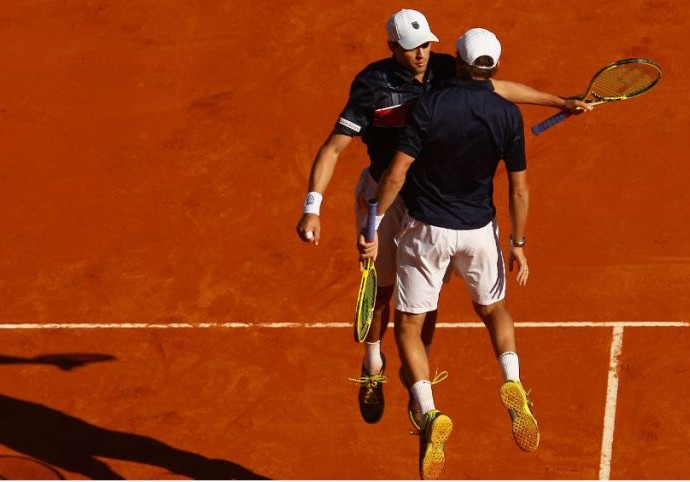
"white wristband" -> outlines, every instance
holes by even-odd
[[[375,219],[375,228],[377,231],[383,219],[385,214],[383,215],[377,215]]]
[[[303,211],[304,215],[308,213],[313,214],[320,215],[320,208],[323,198],[321,194],[317,192],[309,192],[305,200]]]

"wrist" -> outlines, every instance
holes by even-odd
[[[320,215],[320,207],[324,196],[317,192],[313,191],[307,194],[304,204],[303,211],[304,214],[313,214]]]
[[[516,239],[511,233],[509,240],[509,242],[511,247],[522,248],[525,246],[526,242],[526,237],[524,236],[520,239]]]

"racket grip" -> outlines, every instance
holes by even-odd
[[[563,121],[572,115],[572,113],[568,111],[562,111],[548,118],[532,127],[531,130],[534,135],[538,135],[546,130]]]
[[[370,199],[368,202],[368,211],[366,227],[365,238],[367,242],[371,242],[374,240],[376,227],[376,219],[378,203],[377,199]]]

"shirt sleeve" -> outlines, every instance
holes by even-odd
[[[509,172],[517,172],[525,170],[527,167],[525,147],[524,127],[522,115],[516,106],[512,106],[512,129],[508,139],[506,149],[504,153],[504,160],[506,168]]]
[[[360,136],[367,128],[370,125],[374,102],[374,90],[362,75],[358,75],[351,84],[348,102],[341,113],[338,120],[335,125],[335,130],[343,134],[351,136]]]
[[[416,159],[419,155],[423,147],[424,140],[426,139],[431,123],[431,114],[427,95],[423,95],[413,108],[403,133],[399,141],[398,150]]]

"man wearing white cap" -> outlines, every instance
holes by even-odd
[[[361,226],[366,214],[366,201],[375,193],[378,180],[391,161],[411,109],[417,99],[445,79],[453,77],[455,73],[455,62],[453,56],[431,52],[431,42],[438,42],[423,14],[414,10],[404,9],[391,16],[387,23],[388,45],[392,53],[391,57],[374,62],[357,74],[351,85],[349,98],[330,135],[321,146],[312,164],[307,196],[296,230],[301,240],[318,245],[321,237],[320,206],[340,155],[355,137],[361,137],[368,150],[369,166],[362,171],[355,193],[357,226]],[[390,304],[396,273],[395,237],[406,209],[401,199],[397,199],[379,230],[380,247],[376,266],[379,284],[374,316],[369,335],[364,346],[364,356],[360,377],[354,380],[360,383],[359,404],[361,414],[366,423],[375,423],[381,418],[384,406],[382,385],[385,381],[385,358],[381,352],[380,345],[390,318]],[[572,110],[583,103],[541,92],[524,85],[506,81],[493,81],[492,88],[500,95],[514,102],[536,104]],[[429,322],[425,325],[424,342],[427,348],[431,345],[436,311],[428,315]],[[417,426],[419,422],[410,404],[410,418]]]
[[[457,42],[457,77],[446,81],[445,85],[420,97],[414,107],[391,164],[381,176],[376,196],[379,202],[377,222],[382,226],[403,185],[403,197],[407,210],[398,239],[397,257],[398,265],[395,300],[396,334],[402,362],[413,380],[411,390],[425,417],[421,434],[420,469],[423,478],[439,478],[444,464],[444,446],[452,430],[452,419],[436,409],[432,391],[428,358],[421,335],[425,315],[436,310],[444,276],[449,268],[463,278],[471,294],[475,311],[486,325],[505,380],[500,390],[501,399],[510,412],[514,439],[522,450],[534,452],[539,444],[539,431],[526,393],[521,384],[512,317],[505,304],[506,284],[505,265],[499,242],[493,193],[493,181],[499,162],[502,158],[508,175],[511,230],[508,263],[510,271],[517,262],[517,284],[524,287],[529,277],[528,263],[524,250],[528,203],[528,191],[523,120],[518,107],[496,94],[490,79],[497,69],[502,46],[494,34],[484,29],[470,29]],[[376,257],[377,244],[360,244],[362,257]]]

